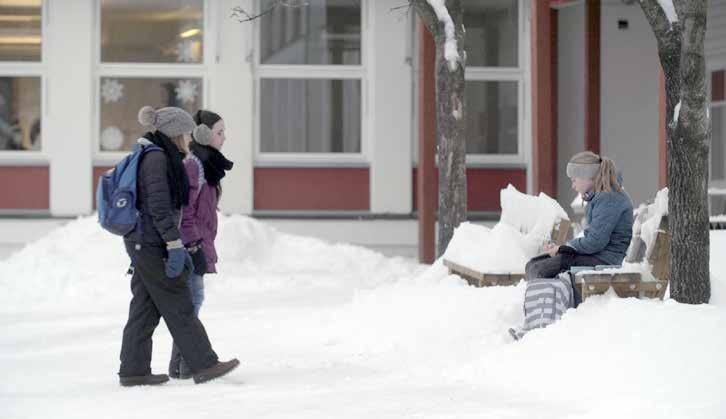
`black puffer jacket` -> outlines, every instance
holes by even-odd
[[[165,246],[166,242],[180,239],[180,233],[179,228],[182,211],[173,207],[167,175],[167,158],[164,151],[148,151],[141,159],[137,179],[137,206],[142,214],[141,218],[135,229],[124,237],[126,241],[156,246]]]

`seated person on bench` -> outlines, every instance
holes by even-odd
[[[521,339],[529,330],[545,327],[557,321],[568,308],[576,306],[576,298],[570,281],[557,276],[575,266],[621,265],[632,238],[633,212],[632,202],[617,180],[615,164],[609,159],[603,158],[591,152],[581,152],[572,157],[567,166],[567,175],[572,181],[572,188],[579,193],[587,204],[583,236],[572,240],[561,246],[549,244],[544,247],[545,253],[529,261],[525,267],[527,285],[525,293],[524,310],[524,323],[521,328],[509,329],[510,335],[516,340]]]
[[[559,246],[550,243],[544,247],[546,254],[534,258],[526,265],[525,272],[528,281],[534,278],[552,278],[574,266],[621,265],[632,238],[633,208],[631,200],[619,183],[616,176],[616,168],[612,160],[587,151],[573,156],[567,166],[567,176],[572,180],[572,188],[582,196],[584,202],[588,203],[586,209],[584,236],[570,240],[565,245]]]

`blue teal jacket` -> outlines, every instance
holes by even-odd
[[[578,254],[591,255],[610,265],[621,265],[632,238],[633,208],[631,200],[626,192],[601,192],[595,193],[588,203],[586,211],[587,226],[584,231],[584,236],[570,240],[567,245],[575,249]]]

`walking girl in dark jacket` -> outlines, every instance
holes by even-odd
[[[181,239],[193,259],[195,269],[188,279],[195,315],[198,315],[204,299],[204,274],[216,273],[217,255],[214,242],[217,234],[217,209],[221,191],[220,181],[234,165],[220,151],[226,139],[224,120],[216,113],[200,109],[194,116],[194,121],[197,125],[193,132],[190,147],[191,151],[183,162],[189,181],[189,200],[187,205],[182,208]],[[173,378],[188,378],[191,373],[179,350],[178,346],[174,344],[169,367],[169,375]]]
[[[124,329],[121,353],[120,382],[122,386],[153,385],[168,381],[167,374],[151,374],[152,336],[161,316],[190,367],[196,384],[224,375],[239,365],[238,359],[220,363],[203,326],[195,314],[186,280],[193,267],[192,261],[180,238],[179,226],[182,206],[189,202],[189,182],[182,161],[186,149],[184,136],[191,133],[195,126],[190,114],[179,108],[169,107],[156,110],[147,106],[139,111],[139,123],[152,129],[138,141],[143,144],[159,146],[162,150],[147,152],[140,162],[137,179],[137,207],[142,215],[136,229],[124,237],[125,246],[133,265],[131,284],[132,297],[127,324]]]

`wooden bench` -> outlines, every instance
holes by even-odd
[[[469,284],[476,287],[497,286],[505,286],[516,285],[525,276],[523,272],[501,273],[492,273],[482,272],[469,268],[448,260],[444,259],[443,263],[448,269],[450,274],[455,274],[466,280]],[[560,245],[564,243],[567,238],[571,224],[571,221],[562,219],[554,227],[551,236],[553,242]]]
[[[575,285],[581,296],[583,301],[589,296],[603,294],[612,288],[619,297],[654,298],[663,299],[669,282],[670,242],[670,236],[668,226],[668,216],[662,216],[653,246],[648,257],[648,261],[651,268],[650,274],[653,278],[645,278],[641,272],[610,272],[606,271],[600,272],[590,270],[575,273]]]

